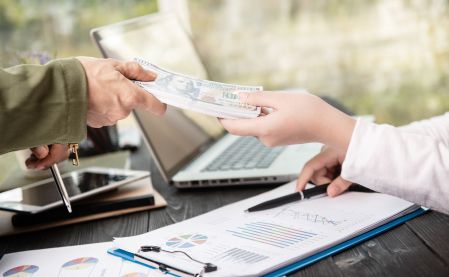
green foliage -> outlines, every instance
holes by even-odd
[[[152,13],[157,12],[157,0],[111,0],[107,1],[99,0],[42,0],[38,1],[32,0],[0,0],[0,58],[5,54],[6,49],[16,49],[21,51],[32,50],[43,50],[51,53],[58,52],[59,58],[81,55],[88,56],[100,56],[91,41],[89,33],[91,29]]]
[[[45,51],[24,51],[10,50],[6,50],[3,55],[3,59],[0,59],[0,68],[6,68],[22,64],[31,64],[44,65],[48,62],[56,57],[56,52],[53,56],[49,53]]]
[[[378,122],[399,125],[441,114],[449,110],[449,2],[393,0],[188,0],[193,37],[214,80],[245,85],[263,85],[266,90],[278,90],[296,88],[307,88],[312,94],[334,96],[359,114],[375,114]],[[6,53],[6,49],[58,52],[59,58],[82,55],[100,57],[88,34],[91,29],[148,14],[157,11],[157,0],[0,0],[0,57],[8,67],[12,58]]]
[[[387,123],[396,126],[400,126],[405,125],[413,121],[417,121],[435,116],[441,115],[449,111],[449,99],[447,91],[440,90],[434,91],[427,91],[414,88],[410,88],[403,87],[396,93],[390,93],[386,92],[380,93],[369,93],[365,92],[350,94],[344,94],[340,98],[344,104],[358,114],[372,114],[376,115],[376,123]]]
[[[378,123],[389,123],[397,126],[443,113],[449,110],[449,2],[394,0],[292,0],[285,1],[267,0],[217,0],[213,1],[193,0],[189,2],[192,30],[195,41],[215,80],[245,85],[263,85],[265,90],[279,90],[299,88],[307,88],[312,94],[334,97],[359,114],[375,114]]]

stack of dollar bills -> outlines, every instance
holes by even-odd
[[[149,62],[138,58],[133,58],[132,61],[136,61],[144,68],[157,73],[158,75],[156,80],[152,82],[133,81],[138,85],[153,95],[160,101],[169,105],[220,118],[235,119],[252,118],[257,117],[260,113],[261,107],[252,106],[240,100],[239,95],[239,91],[254,91],[264,89],[260,86],[243,86],[214,82],[184,75],[167,70]]]

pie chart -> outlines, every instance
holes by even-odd
[[[38,267],[34,265],[21,265],[23,266],[16,267],[7,271],[3,274],[3,277],[26,277],[31,276],[40,269]]]
[[[131,273],[121,276],[124,277],[147,277],[148,275],[144,273],[137,272],[135,273]]]
[[[79,270],[91,267],[95,265],[98,261],[98,259],[97,258],[89,257],[82,257],[84,258],[80,258],[69,261],[62,265],[62,269],[67,270]]]
[[[188,235],[184,235],[172,238],[166,242],[166,245],[171,247],[174,248],[188,248],[196,246],[202,244],[206,242],[208,237],[203,235],[197,234],[192,234]]]

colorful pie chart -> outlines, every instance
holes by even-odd
[[[166,245],[171,247],[174,248],[188,248],[196,246],[202,244],[206,242],[208,237],[203,235],[199,235],[199,234],[194,235],[190,234],[192,235],[184,235],[177,237],[172,238],[166,242]]]
[[[80,258],[72,260],[62,265],[62,269],[67,270],[79,270],[91,267],[95,265],[98,261],[98,259],[97,258],[89,257],[82,257],[84,258]]]
[[[21,265],[23,266],[16,267],[7,271],[3,274],[3,277],[27,277],[32,275],[39,270],[39,267],[38,267],[34,265]]]
[[[144,273],[137,272],[135,273],[131,273],[121,276],[124,277],[147,277],[148,275]]]

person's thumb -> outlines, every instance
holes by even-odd
[[[339,176],[335,179],[334,179],[328,187],[327,190],[327,192],[330,197],[334,197],[340,194],[349,188],[350,185],[351,187],[352,182],[345,180],[340,176]]]
[[[157,77],[157,73],[144,69],[138,62],[130,61],[128,62],[118,62],[115,64],[115,68],[124,76],[129,79],[133,80],[146,81],[154,81]]]
[[[261,91],[256,91],[250,92],[246,91],[242,91],[240,92],[239,93],[239,97],[242,101],[254,106],[260,106],[265,107],[274,108],[274,106],[277,101],[276,99],[278,96],[277,92]]]

